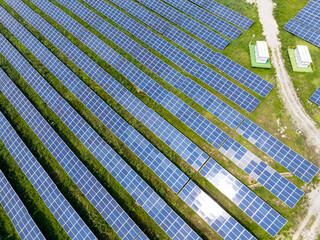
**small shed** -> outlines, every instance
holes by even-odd
[[[312,62],[312,60],[307,46],[301,45],[297,45],[297,46],[294,52],[297,65],[297,67],[302,68],[308,68]]]
[[[255,52],[256,62],[259,63],[266,63],[269,59],[270,58],[267,43],[264,41],[257,41],[256,44],[255,48]]]

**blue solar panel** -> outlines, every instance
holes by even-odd
[[[254,73],[246,69],[234,61],[228,58],[220,53],[217,53],[211,61],[212,65],[249,88],[257,93],[263,97],[266,97],[273,87],[273,85]]]
[[[138,0],[138,1],[159,14],[166,18],[172,22],[185,29],[191,33],[195,35],[204,41],[210,44],[217,49],[222,50],[229,44],[229,41],[192,19],[179,12],[171,7],[160,1],[156,0]]]
[[[13,83],[9,78],[5,85],[2,84],[0,89],[5,95],[36,134],[55,158],[69,175],[88,199],[97,209],[121,238],[125,238],[134,239],[141,231],[138,227],[87,169],[60,138],[26,98],[22,93]],[[1,34],[0,37],[0,50],[3,54],[37,92],[41,94],[45,101],[52,106],[55,110],[59,109],[64,120],[69,117],[72,112],[62,112],[62,105],[66,103],[50,86],[27,62],[17,51],[16,49],[7,42]],[[84,134],[83,136],[88,136]]]
[[[60,3],[67,7],[80,17],[89,23],[102,33],[109,39],[118,45],[129,53],[151,70],[157,74],[173,86],[183,92],[228,125],[234,129],[244,120],[244,117],[229,106],[196,83],[190,79],[185,77],[166,63],[142,47],[126,35],[93,13],[77,1],[63,0],[59,0]]]
[[[43,240],[46,238],[42,234],[37,226],[34,222],[24,205],[8,181],[0,169],[0,202],[3,207],[11,220],[13,224],[21,239],[30,240]],[[4,117],[0,111],[0,121],[2,125]]]
[[[245,30],[248,30],[254,22],[250,19],[230,9],[219,3],[212,0],[189,0],[192,2],[196,4],[197,4],[205,9],[226,20],[241,28]]]
[[[320,86],[313,94],[310,98],[310,100],[320,106]]]
[[[294,207],[304,193],[303,191],[299,189],[290,182],[252,153],[238,143],[233,139],[229,137],[227,140],[219,150],[223,154],[230,159],[237,165],[247,173],[255,179],[267,189],[290,207]]]
[[[171,125],[167,122],[155,112],[144,104],[92,60],[75,46],[43,19],[23,4],[19,4],[19,8],[13,7],[27,20],[37,28],[53,43],[83,70],[117,101],[122,105],[132,114],[145,125],[196,169],[199,169],[208,157],[205,153]]]
[[[213,124],[177,97],[170,92],[166,91],[165,89],[144,73],[99,39],[74,20],[52,4],[46,1],[33,0],[34,3],[57,21],[64,27],[81,40],[85,44],[121,73],[132,82],[136,85],[157,102],[165,107],[174,115],[189,126],[193,130],[204,138],[216,148],[220,146],[228,136]]]
[[[214,30],[233,40],[236,40],[241,34],[243,32],[232,25],[213,15],[199,7],[186,0],[165,0],[163,1],[182,11],[188,14],[203,23],[210,27]]]
[[[26,62],[23,74],[28,82],[34,89],[70,129],[78,138],[101,163],[132,196],[137,202],[156,222],[172,239],[200,239],[197,235],[138,175],[137,173],[133,171],[115,151],[91,128],[87,122],[83,120],[57,92],[55,92],[49,84],[34,71],[34,76],[30,74],[31,69],[27,69],[29,65]],[[126,237],[133,239],[138,235],[140,230],[126,214],[126,218],[130,223],[122,225],[125,219],[118,219],[110,218],[117,221],[110,224],[122,239]],[[89,193],[88,199],[98,204],[97,209],[106,209],[104,201],[97,202],[96,193],[96,189],[91,186],[87,186],[89,180],[87,176],[82,181],[83,186]],[[23,62],[22,58],[8,43],[4,41],[1,46],[5,46],[7,49],[6,54],[10,55],[15,52],[15,61]],[[70,159],[71,153],[67,155],[69,167],[74,168],[74,163]],[[61,143],[54,146],[60,147],[59,154],[66,156],[65,150],[61,150]],[[37,120],[34,125],[39,128]],[[33,115],[37,114],[28,109]],[[33,81],[36,79],[41,80],[37,82]],[[15,98],[18,94],[12,94]],[[77,177],[80,175],[71,174]],[[28,102],[24,98],[23,102]],[[49,139],[55,138],[50,136]],[[99,205],[103,204],[103,208]],[[29,125],[33,123],[28,122]],[[118,224],[121,222],[120,227]]]
[[[316,30],[320,31],[320,18],[319,20],[320,12],[320,3],[311,0],[298,14],[294,19],[295,20],[308,26],[311,28],[313,28]]]
[[[203,167],[199,172],[207,179],[219,190],[235,204],[271,235],[274,237],[281,229],[285,225],[287,221],[278,213],[274,210],[260,198],[238,180],[231,174],[223,168],[213,159],[209,159],[209,160]]]
[[[317,46],[318,47],[320,47],[320,32],[313,29],[296,21],[291,19],[285,26],[284,29],[297,36],[302,38],[307,41]]]
[[[223,239],[228,240],[236,240],[234,239],[243,240],[248,240],[255,239],[250,233],[239,224],[220,206],[204,192],[197,186],[191,181],[185,186],[179,194],[180,197],[198,214],[215,230],[216,230]]]
[[[49,176],[22,141],[7,120],[0,114],[0,137],[8,150],[28,179],[35,188],[46,205],[70,237],[72,239],[97,239],[61,193]],[[0,75],[2,79],[6,74],[0,69]],[[4,82],[1,87],[6,87],[6,82]]]
[[[284,144],[275,138],[270,134],[258,126],[254,123],[247,119],[246,119],[237,130],[238,133],[247,139],[256,146],[260,149],[278,162],[293,173],[298,177],[307,183],[309,183],[319,170],[319,168],[314,165],[301,156],[299,155]]]

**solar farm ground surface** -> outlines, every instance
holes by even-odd
[[[288,117],[283,111],[283,107],[275,90],[272,90],[266,99],[264,99],[251,90],[241,85],[236,81],[213,67],[212,68],[262,101],[254,112],[250,114],[211,88],[209,88],[198,79],[188,74],[180,68],[175,65],[141,42],[139,43],[170,64],[175,69],[206,88],[246,117],[253,121],[300,154],[311,161],[315,161],[316,159],[312,151],[305,146],[302,136],[295,132],[293,126]],[[143,135],[167,157],[171,161],[177,166],[200,187],[206,191],[209,195],[217,199],[229,213],[237,219],[244,226],[259,239],[273,239],[264,231],[246,215],[241,212],[216,189],[184,162],[182,158],[171,150],[165,143],[156,138],[154,134],[144,126],[140,124],[108,95],[104,94],[100,94],[104,100],[130,124],[135,128]],[[117,72],[101,61],[101,59],[91,51],[77,41],[73,40],[74,43],[79,46],[97,62],[102,62],[101,67],[118,80],[143,102],[164,118],[195,143],[210,156],[212,157],[226,169],[243,182],[245,185],[250,186],[256,182],[209,144],[191,131],[169,112],[154,102],[139,89],[133,87],[132,84],[120,76]],[[263,69],[250,69],[250,59],[247,47],[252,35],[255,34],[254,40],[262,40],[262,29],[258,19],[256,9],[243,1],[226,1],[222,0],[217,1],[248,17],[254,20],[255,24],[247,31],[243,31],[242,35],[235,41],[232,41],[222,53],[228,57],[244,66],[270,82],[274,84],[274,69],[267,70]],[[196,103],[190,98],[181,92],[168,85],[164,80],[149,72],[150,76],[167,89],[170,90],[221,129],[271,166],[279,172],[288,172],[282,166],[242,137],[212,114]],[[265,188],[257,187],[252,190],[289,221],[280,233],[283,234],[293,225],[296,215],[303,214],[303,207],[304,199],[291,209],[267,191]],[[148,179],[150,183],[163,198],[165,194],[161,195],[161,189],[163,185],[156,186],[157,181],[152,177]],[[296,177],[287,178],[300,188],[305,184]],[[79,72],[73,64],[66,59],[62,57],[62,61],[71,69],[75,72]],[[174,206],[175,197],[172,195],[165,198],[168,203]],[[200,226],[193,226],[199,231],[206,229],[205,223],[201,222]],[[102,93],[101,88],[89,81],[88,82],[95,88],[97,93]],[[122,152],[122,156],[130,161],[130,154]],[[288,127],[283,134],[278,131],[283,126]],[[137,66],[144,71],[147,72],[145,68],[137,62]],[[106,138],[108,137],[102,131],[98,133]],[[209,238],[214,235],[200,235],[205,238]],[[57,50],[48,44],[48,48],[53,51]],[[0,5],[5,6],[4,0],[0,0]],[[208,44],[197,38],[202,43],[211,48]],[[107,42],[111,47],[115,47],[113,43]],[[201,63],[204,62],[194,56],[193,57]],[[177,208],[174,209],[183,214],[185,213]],[[1,33],[6,32],[1,25]],[[30,1],[23,1],[31,6]],[[121,149],[114,146],[117,152]],[[1,67],[6,68],[2,61]],[[184,220],[191,216],[185,215]],[[121,31],[126,33],[126,31],[118,27]],[[1,106],[2,110],[7,108],[5,106]],[[120,53],[124,56],[129,57],[124,53]],[[96,233],[101,230],[95,229]],[[84,73],[79,73],[80,77]],[[135,169],[139,169],[138,164]],[[133,216],[132,212],[128,215]]]

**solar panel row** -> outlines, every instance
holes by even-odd
[[[229,43],[229,41],[221,36],[202,25],[194,20],[179,12],[171,7],[160,1],[154,0],[150,0],[146,1],[142,0],[137,1],[156,12],[167,19],[188,31],[219,50],[223,50]]]
[[[185,77],[166,63],[142,47],[137,43],[107,22],[100,18],[77,1],[61,0],[57,1],[68,8],[84,20],[93,26],[105,36],[132,55],[136,59],[165,80],[170,84],[183,92],[217,117],[224,122],[235,129],[243,121],[244,117],[239,114],[235,115],[233,110],[229,106],[196,83],[190,79]],[[251,105],[247,103],[246,97],[243,100],[238,99],[238,96],[230,98],[236,100],[239,104],[243,101],[245,102],[244,106]],[[227,108],[229,115],[225,114],[220,114]],[[247,97],[252,97],[250,94]]]
[[[91,110],[100,121],[106,126],[121,140],[143,161],[171,188],[176,192],[180,190],[188,180],[187,176],[185,175],[171,162],[136,130],[131,126],[114,111],[73,73],[70,70],[30,33],[10,15],[5,12],[6,20],[5,25],[30,51],[61,81],[86,107]]]
[[[105,141],[81,118],[59,94],[53,90],[49,84],[34,71],[34,76],[29,73],[33,69],[28,69],[28,63],[24,64],[24,75],[28,74],[25,78],[34,89],[70,129],[87,148],[131,195],[138,203],[172,239],[200,239],[194,231],[165,203],[124,161]],[[139,234],[140,230],[126,214],[126,219],[112,219],[116,222],[110,224],[122,239],[126,237],[133,239]],[[86,176],[83,181],[84,187],[89,192],[88,199],[94,203],[98,203],[97,209],[100,210],[101,208],[105,211],[102,215],[110,213],[110,209],[106,209],[105,202],[101,201],[97,197],[98,191],[94,191],[98,188],[85,186],[92,181]],[[68,167],[77,170],[82,170],[81,166],[75,168],[75,160],[70,160],[71,153],[65,154],[65,150],[61,150],[62,143],[53,145],[60,147],[60,154],[67,155],[68,161]],[[16,55],[15,61],[23,62],[21,55],[18,55],[15,49],[11,46],[7,46],[7,52],[14,52]],[[38,114],[29,110],[33,116]],[[51,136],[45,136],[49,139],[55,138]],[[6,41],[3,45],[9,45]],[[40,80],[36,83],[34,79]],[[23,99],[25,103],[28,100]],[[18,94],[10,94],[14,96]]]
[[[121,238],[134,239],[139,233],[144,235],[138,227],[111,196],[94,177],[74,154],[48,124],[10,79],[7,79],[5,87],[3,83],[0,89],[13,105],[39,138],[76,184],[89,200],[97,209]],[[54,109],[61,109],[61,105],[64,104],[64,100],[55,92],[51,88],[45,81],[7,41],[0,34],[0,45],[2,53],[37,92],[42,93],[42,97],[49,103],[55,106]],[[63,120],[68,117],[68,112],[65,112]]]
[[[163,1],[182,11],[186,13],[205,24],[213,29],[227,37],[231,38],[232,40],[236,40],[242,32],[242,31],[238,29],[232,25],[213,15],[199,7],[186,0],[177,0],[179,1],[171,0],[165,0]],[[184,17],[182,14],[182,18]]]
[[[293,34],[304,39],[305,40],[317,46],[318,47],[320,47],[320,32],[313,29],[292,19],[285,25],[284,29]]]
[[[320,86],[313,94],[310,98],[310,100],[314,102],[315,103],[320,106]]]
[[[3,116],[1,117],[0,136],[1,140],[3,141],[6,147],[21,169],[42,198],[44,202],[70,237],[72,239],[97,239],[90,230],[58,189],[49,176],[41,166],[11,126],[8,121],[7,122]],[[1,78],[5,77],[4,73],[0,68],[0,74]],[[4,82],[2,87],[6,87],[6,82]],[[33,124],[37,126],[37,123]]]
[[[233,61],[221,55],[202,45],[191,37],[173,26],[166,25],[166,30],[163,35],[169,38],[187,50],[208,63],[210,63],[226,74],[231,74],[230,76],[262,96],[266,96],[273,87],[272,85],[260,77]],[[150,12],[133,2],[119,0],[111,0],[116,4],[131,14],[152,27],[157,31],[161,32],[159,28],[163,24],[168,24]],[[163,39],[159,40],[160,36],[157,36],[157,42],[155,39],[154,45],[151,41],[147,43],[156,50],[165,56],[171,53],[173,57],[177,55],[180,59],[182,55],[187,58],[184,54],[179,53],[174,55],[169,51],[171,48],[163,47],[155,46],[155,44],[165,44]],[[190,66],[186,68],[178,64],[177,64],[195,76],[194,69],[200,69],[198,68],[194,68],[190,70]],[[92,6],[96,8],[104,14],[109,15],[106,11],[91,3]],[[227,67],[219,63],[220,59],[227,63]],[[139,26],[138,29],[141,29],[141,32],[150,31]],[[101,3],[101,6],[111,8],[105,3]],[[122,25],[126,25],[126,22],[119,21],[118,24]],[[147,14],[148,19],[152,19],[151,23],[145,20]],[[114,11],[113,15],[118,15],[117,11]],[[135,31],[133,30],[127,29],[131,27],[124,27],[129,31]],[[169,58],[176,63],[178,60]],[[92,0],[84,0],[87,2],[92,2]],[[111,19],[117,21],[117,17]],[[155,27],[153,23],[158,23]],[[227,81],[227,79],[223,78]]]
[[[4,175],[0,169],[0,202],[3,207],[10,218],[16,229],[21,239],[30,240],[44,240],[45,238],[40,231],[28,212],[28,211]],[[0,111],[0,123],[4,125],[4,117]]]
[[[278,173],[256,156],[230,137],[227,140],[219,150],[223,154],[230,159],[242,169],[251,176],[264,186],[272,193],[285,203],[292,208],[297,203],[304,193],[289,181]]]
[[[195,168],[199,169],[200,167],[209,156],[206,154],[182,134],[155,112],[144,104],[117,81],[113,78],[92,60],[69,41],[61,34],[57,31],[48,23],[24,4],[13,0],[12,6],[30,23],[37,28],[54,44],[86,73],[117,101],[122,105],[132,114],[172,148]]]
[[[74,20],[59,9],[47,1],[31,0],[40,8],[78,38],[107,62],[157,102],[166,108],[174,115],[196,132],[201,135],[214,146],[218,147],[223,143],[227,136],[226,134],[205,118],[173,94],[165,89],[119,54]]]
[[[278,162],[293,173],[298,177],[307,183],[309,183],[319,170],[320,169],[299,155],[284,144],[275,138],[270,134],[258,126],[248,119],[246,119],[240,126],[237,130],[238,133],[247,139],[256,146],[260,149]]]
[[[219,3],[212,0],[189,0],[192,2],[198,5],[220,17],[243,29],[248,30],[254,22],[250,19],[230,9]]]
[[[320,18],[319,20],[320,12],[320,4],[315,1],[313,1],[311,0],[298,14],[294,19],[295,20],[312,28],[316,30],[320,31]]]
[[[50,16],[50,14],[58,21],[69,30],[81,39],[85,44],[96,52],[108,62],[115,64],[115,68],[157,102],[162,105],[184,122],[188,124],[191,128],[215,147],[221,145],[227,137],[227,135],[219,129],[217,128],[199,114],[194,111],[188,106],[171,93],[169,93],[159,85],[155,83],[152,79],[145,75],[138,69],[128,62],[126,59],[122,58],[116,65],[114,59],[120,59],[120,57],[110,48],[100,46],[101,42],[98,38],[94,40],[90,38],[92,34],[85,30],[86,34],[80,33],[81,25],[76,23],[73,19],[63,14],[58,14],[59,10],[48,4],[45,9]],[[75,29],[69,27],[71,21],[77,28]],[[283,181],[288,181],[279,174],[279,178],[283,178]],[[64,17],[69,20],[63,21]],[[43,4],[47,2],[43,1],[40,3]],[[268,166],[265,164],[264,169]],[[273,189],[274,192],[277,192]],[[68,22],[68,24],[64,23]]]

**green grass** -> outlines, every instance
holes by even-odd
[[[7,149],[0,138],[0,168],[21,200],[24,204],[32,218],[39,228],[44,235],[46,239],[70,239],[70,238],[57,220],[48,208],[36,190],[31,183],[27,178]],[[0,93],[0,109],[3,114],[8,118],[8,114],[16,114],[15,110],[9,102],[5,97],[1,91]],[[6,225],[2,227],[0,224],[0,236],[2,236],[9,227],[11,225],[5,220]],[[19,122],[20,126],[24,126],[27,124],[16,116],[17,117],[16,121]],[[11,231],[12,239],[17,238],[16,234]],[[1,231],[3,227],[4,232]],[[8,235],[8,239],[11,239]]]
[[[21,239],[16,230],[15,227],[6,212],[2,205],[0,203],[0,239],[5,240],[21,240]],[[2,143],[0,146],[0,148],[4,147]]]

